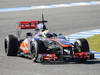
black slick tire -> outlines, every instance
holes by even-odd
[[[34,53],[35,56],[33,60],[33,61],[39,63],[37,62],[41,62],[41,57],[39,57],[39,54],[41,54],[45,53],[46,49],[45,45],[44,45],[43,41],[39,40],[36,40],[36,44],[35,48],[36,46],[35,51],[35,55]]]
[[[74,43],[74,47],[76,51],[81,52],[89,52],[90,51],[88,41],[86,39],[82,38],[81,39],[77,39]]]
[[[6,52],[7,56],[17,56],[17,52],[19,47],[19,43],[17,37],[16,37],[13,35],[8,35],[4,40],[5,54]]]

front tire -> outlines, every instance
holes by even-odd
[[[81,39],[77,39],[74,43],[74,47],[76,52],[89,52],[90,51],[88,41],[86,39],[82,38]]]

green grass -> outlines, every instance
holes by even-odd
[[[91,49],[97,52],[100,52],[100,34],[96,34],[98,35],[95,35],[91,37],[87,38],[88,44],[89,42],[90,49]]]

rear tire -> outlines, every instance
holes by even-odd
[[[46,49],[45,45],[44,45],[43,41],[39,40],[35,40],[37,41],[33,44],[35,44],[35,48],[33,54],[35,55],[33,59],[34,62],[41,62],[41,57],[39,57],[39,54],[41,54],[45,53]],[[34,52],[35,52],[35,53],[34,54]]]
[[[16,37],[13,35],[9,35],[5,38],[4,42],[5,50],[5,54],[6,52],[7,56],[17,56],[17,52],[19,47],[19,45],[17,37]]]
[[[37,41],[38,51],[39,54],[42,54],[47,52],[47,49],[43,41],[39,40],[35,40]]]

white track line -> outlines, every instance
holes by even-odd
[[[66,38],[69,38],[72,43],[73,41],[74,43],[75,39],[82,38],[87,38],[92,36],[96,34],[100,34],[100,29],[94,29],[96,30],[91,30],[80,32],[74,34],[68,35],[67,34]]]
[[[86,6],[95,5],[100,5],[100,1],[90,1],[88,2],[84,2],[72,3],[68,3],[60,4],[48,5],[44,5],[36,6],[24,7],[10,8],[2,8],[1,7],[0,12],[6,12],[19,11],[29,10],[38,9],[44,9],[55,8],[68,7],[82,6]]]

